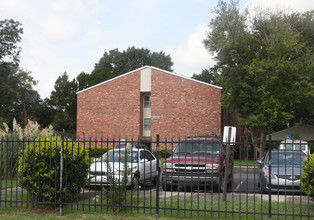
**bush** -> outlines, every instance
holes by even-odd
[[[311,197],[311,198],[314,202],[314,154],[313,153],[307,157],[308,158],[304,160],[303,171],[301,178],[301,187],[303,192]]]
[[[112,149],[112,147],[89,147],[89,155],[94,158],[98,158],[102,156],[103,154]]]
[[[60,172],[61,138],[54,137],[50,139],[36,139],[25,146],[25,149],[19,158],[19,166],[18,170],[19,186],[23,187],[32,197],[35,201],[49,202],[51,201],[56,202],[60,202]],[[62,201],[65,202],[69,201],[77,196],[81,189],[85,184],[88,172],[89,164],[89,159],[88,152],[83,148],[79,148],[78,143],[68,140],[64,140],[63,151],[63,162]]]
[[[165,154],[166,150],[165,148],[160,148],[159,153],[159,157],[161,158],[165,158]],[[152,152],[155,154],[153,155],[157,156],[157,150],[156,150]],[[169,150],[168,148],[167,150]]]
[[[130,192],[127,192],[128,179],[128,175],[132,174],[131,173],[131,170],[127,161],[128,155],[131,153],[127,151],[127,152],[124,158],[119,158],[121,159],[119,167],[120,166],[122,166],[122,170],[119,171],[119,173],[120,177],[115,176],[115,171],[114,173],[113,168],[110,164],[110,162],[106,161],[107,165],[107,181],[109,185],[108,187],[104,187],[103,189],[103,193],[102,194],[108,205],[110,205],[113,212],[120,212],[124,206],[122,205],[126,205],[126,200],[129,198]],[[132,189],[132,185],[131,183],[131,187]]]

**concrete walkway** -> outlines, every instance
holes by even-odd
[[[222,201],[223,197],[223,193],[208,192],[200,191],[188,192],[168,191],[164,191],[160,188],[159,194],[160,198],[175,198],[188,199],[209,200]],[[268,194],[240,193],[233,192],[231,193],[227,193],[227,200],[234,201],[247,201],[245,200],[254,201],[269,201],[269,197]],[[271,199],[272,202],[291,202],[297,204],[314,204],[309,197],[296,195],[272,194]],[[139,196],[142,197],[156,197],[156,188],[152,188],[154,189],[133,191],[133,197]],[[80,193],[80,197],[94,197],[101,194],[101,191],[95,190],[82,189]],[[28,193],[20,187],[10,188],[1,190],[1,195],[6,194],[8,195],[17,193]]]

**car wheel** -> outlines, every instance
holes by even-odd
[[[131,188],[134,189],[139,189],[140,184],[139,183],[139,174],[136,173],[133,178],[132,181]]]
[[[152,181],[153,185],[156,186],[159,180],[158,176],[158,172],[157,174]],[[158,171],[159,173],[159,170]]]
[[[215,188],[214,188],[217,193],[219,193],[223,192],[223,183],[219,183],[216,187],[215,185]]]
[[[159,180],[158,175],[156,176],[155,177],[152,182],[154,186],[156,186],[158,181]]]
[[[215,186],[215,190],[218,194],[219,193],[223,192],[223,187],[224,189],[223,184],[223,176],[225,175],[221,174],[218,185]]]
[[[230,175],[230,179],[227,185],[227,192],[232,192],[233,185],[234,179],[233,174],[233,170],[232,173]]]
[[[260,187],[260,193],[262,194],[266,194],[267,192],[265,184],[261,181],[261,183],[259,183]]]
[[[162,189],[165,191],[176,191],[177,190],[177,186],[174,185],[162,184]]]

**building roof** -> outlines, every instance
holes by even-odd
[[[281,141],[286,139],[287,135],[296,135],[300,137],[298,139],[311,141],[309,140],[314,140],[314,126],[310,125],[297,125],[280,131],[275,132],[266,136],[266,139],[269,140],[271,134],[271,140],[276,141]]]
[[[207,83],[197,80],[181,75],[168,71],[164,70],[151,66],[143,66],[143,67],[136,69],[126,73],[113,78],[95,85],[85,89],[81,90],[76,93],[77,94],[81,93],[99,86],[107,83],[114,80],[128,75],[140,70],[147,68],[153,69],[164,72],[165,73],[173,75],[179,77],[189,80],[206,85],[210,86],[215,88],[222,89],[222,87],[218,86],[208,83]]]

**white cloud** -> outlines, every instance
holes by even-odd
[[[49,17],[41,20],[39,26],[40,24],[40,31],[44,34],[47,39],[52,41],[56,43],[61,42],[59,43],[64,43],[73,41],[77,34],[76,35],[76,30],[75,25],[72,21],[66,18],[58,17],[53,16],[55,17]]]
[[[213,66],[216,63],[211,55],[205,48],[202,42],[206,35],[206,31],[208,31],[208,27],[204,24],[198,24],[194,32],[190,33],[184,44],[185,45],[179,45],[174,54],[173,59],[175,72],[188,76],[192,76],[194,72],[195,73],[199,74],[202,70]]]
[[[148,0],[150,1],[144,0],[134,0],[129,2],[131,3],[131,4],[134,9],[137,13],[139,12],[145,14],[150,12],[154,10],[161,2],[161,0]]]
[[[91,27],[87,30],[86,36],[88,40],[88,42],[95,44],[104,44],[104,43],[112,41],[114,39],[109,32],[105,32],[101,26],[95,25]]]

